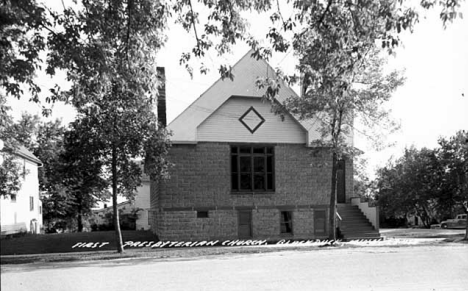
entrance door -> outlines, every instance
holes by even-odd
[[[345,161],[343,160],[339,160],[337,164],[337,203],[346,203],[345,174]]]
[[[242,210],[238,212],[238,235],[240,239],[251,238],[252,236],[252,214],[251,210]]]

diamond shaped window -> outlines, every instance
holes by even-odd
[[[239,119],[240,122],[253,134],[265,121],[265,119],[252,107],[250,107]]]

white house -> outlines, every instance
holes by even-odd
[[[42,203],[39,194],[39,190],[38,169],[41,165],[41,161],[22,145],[15,153],[17,162],[23,167],[21,182],[21,187],[17,193],[12,193],[5,197],[0,197],[1,215],[1,235],[5,235],[23,232],[40,233],[43,224],[42,213]]]
[[[143,174],[141,180],[142,185],[137,188],[134,199],[130,201],[125,201],[118,203],[118,208],[120,213],[121,219],[126,215],[128,215],[136,211],[138,217],[135,223],[135,230],[149,230],[150,228],[149,220],[148,215],[150,207],[150,180],[147,175]],[[92,213],[92,217],[90,221],[91,225],[92,224],[100,225],[108,223],[106,216],[107,213],[112,213],[112,206],[106,207],[97,209],[93,209]]]

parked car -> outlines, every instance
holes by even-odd
[[[440,225],[442,229],[443,228],[466,228],[467,222],[467,214],[459,214],[453,219],[449,219],[445,221],[442,221]]]

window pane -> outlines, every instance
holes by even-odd
[[[251,172],[251,157],[249,156],[245,157],[244,155],[244,157],[240,157],[240,171],[243,172]]]
[[[265,159],[267,159],[267,172],[273,172],[273,157],[271,156],[269,156]]]
[[[209,218],[209,214],[208,211],[197,211],[197,218]]]
[[[237,156],[236,155],[232,155],[231,158],[231,172],[236,173],[234,172],[238,172],[237,164],[238,164],[237,160]]]
[[[256,146],[231,146],[231,153],[230,164],[231,172],[231,189],[234,191],[246,190],[255,191],[274,191],[274,147]]]
[[[256,174],[254,177],[254,189],[257,190],[265,190],[265,176],[263,175]]]
[[[267,174],[267,190],[273,190],[274,188],[273,174]]]
[[[251,153],[251,147],[240,147],[240,153]]]
[[[241,190],[251,190],[252,188],[252,184],[251,186],[252,181],[252,177],[251,174],[241,174],[241,186],[240,184]]]
[[[292,233],[292,215],[290,211],[283,211],[280,213],[281,217],[281,221],[280,228],[281,233]]]
[[[292,233],[292,227],[289,223],[287,224],[281,224],[281,233]]]
[[[289,211],[282,211],[281,213],[281,217],[282,223],[289,223],[291,220],[291,212]]]
[[[265,152],[265,148],[263,147],[257,147],[253,148],[253,153],[259,153],[261,154]]]
[[[254,157],[254,172],[264,172],[265,170],[265,158],[263,157]]]
[[[235,190],[239,190],[238,181],[238,174],[233,174],[231,175],[232,189]]]

